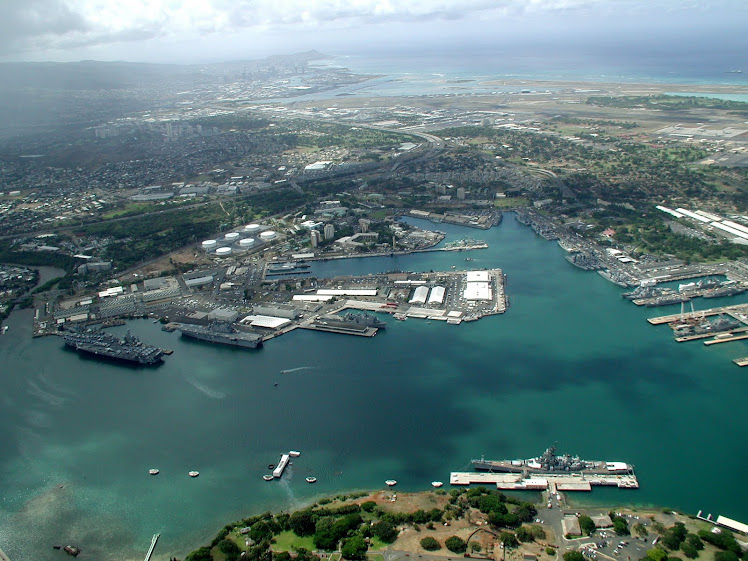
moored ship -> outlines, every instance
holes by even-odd
[[[217,323],[207,326],[203,326],[188,324],[180,324],[175,328],[184,336],[208,342],[248,348],[257,348],[262,346],[262,336],[258,334],[238,331],[230,325]]]
[[[360,314],[349,312],[341,316],[341,320],[358,325],[380,329],[386,328],[387,323],[380,320],[374,315],[366,313]]]
[[[163,361],[163,350],[151,345],[146,345],[128,331],[124,339],[120,339],[108,333],[98,330],[87,330],[85,331],[70,331],[61,333],[66,345],[78,351],[113,359],[145,365],[157,364]]]
[[[556,446],[550,446],[540,457],[520,460],[472,460],[473,469],[481,471],[538,474],[562,473],[569,472],[588,474],[596,474],[619,475],[633,473],[633,466],[623,462],[590,461],[582,460],[578,457],[569,455],[556,455]]]

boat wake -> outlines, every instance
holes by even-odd
[[[226,396],[226,394],[220,391],[214,390],[196,381],[191,379],[187,379],[188,383],[207,396],[213,399],[224,399]]]
[[[290,369],[284,369],[279,372],[282,374],[286,374],[291,373],[308,370],[313,370],[317,367],[309,366],[303,366],[299,367]]]

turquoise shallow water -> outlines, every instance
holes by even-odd
[[[162,532],[155,559],[183,554],[211,537],[226,521],[267,509],[291,509],[319,496],[357,489],[381,488],[385,479],[396,478],[402,491],[426,489],[433,479],[447,480],[449,471],[466,468],[471,457],[514,458],[538,455],[549,443],[588,459],[624,460],[636,465],[641,484],[639,491],[595,490],[581,501],[670,505],[692,513],[700,509],[748,521],[746,392],[748,376],[729,361],[748,352],[743,342],[712,346],[674,343],[667,327],[650,327],[644,319],[673,309],[638,309],[618,296],[620,290],[597,275],[572,268],[556,244],[543,241],[508,215],[499,227],[486,232],[439,225],[451,238],[469,236],[489,242],[489,250],[324,262],[313,266],[319,275],[499,266],[507,273],[510,308],[506,314],[459,326],[413,320],[388,322],[388,329],[371,339],[298,331],[269,342],[261,351],[245,351],[185,341],[148,321],[130,322],[131,329],[148,341],[176,351],[158,370],[129,368],[86,359],[64,349],[58,338],[29,339],[29,313],[14,314],[8,334],[0,339],[0,547],[14,559],[34,558],[53,544],[71,542],[83,547],[86,558],[142,558],[154,532]],[[289,448],[303,451],[283,481],[266,484],[260,476]],[[319,480],[313,487],[302,480],[313,473]],[[151,466],[162,470],[157,478],[146,475]],[[201,471],[197,480],[186,476],[191,468]]]

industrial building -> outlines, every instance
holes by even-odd
[[[429,288],[426,286],[418,286],[414,291],[412,298],[409,301],[410,304],[425,304],[429,293]]]
[[[446,288],[442,286],[434,286],[431,290],[427,303],[432,304],[441,305],[444,301]]]

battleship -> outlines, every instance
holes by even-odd
[[[176,328],[183,336],[208,342],[248,348],[257,348],[262,346],[262,336],[258,334],[242,332],[238,331],[229,324],[214,323],[208,326],[203,326],[188,324],[179,324]]]
[[[350,312],[341,316],[341,319],[352,324],[381,329],[386,328],[386,322],[381,321],[375,316],[367,313],[361,314],[355,314]]]
[[[162,362],[164,353],[162,349],[142,343],[138,338],[130,334],[129,329],[124,339],[120,339],[108,333],[98,330],[70,331],[60,334],[66,345],[78,351],[87,353],[102,357],[145,365],[154,365]]]
[[[556,446],[551,446],[540,457],[522,460],[486,460],[482,458],[471,462],[474,468],[479,471],[518,473],[543,474],[571,472],[583,474],[616,475],[633,474],[633,466],[623,462],[592,461],[582,460],[578,457],[569,455],[556,455]]]

